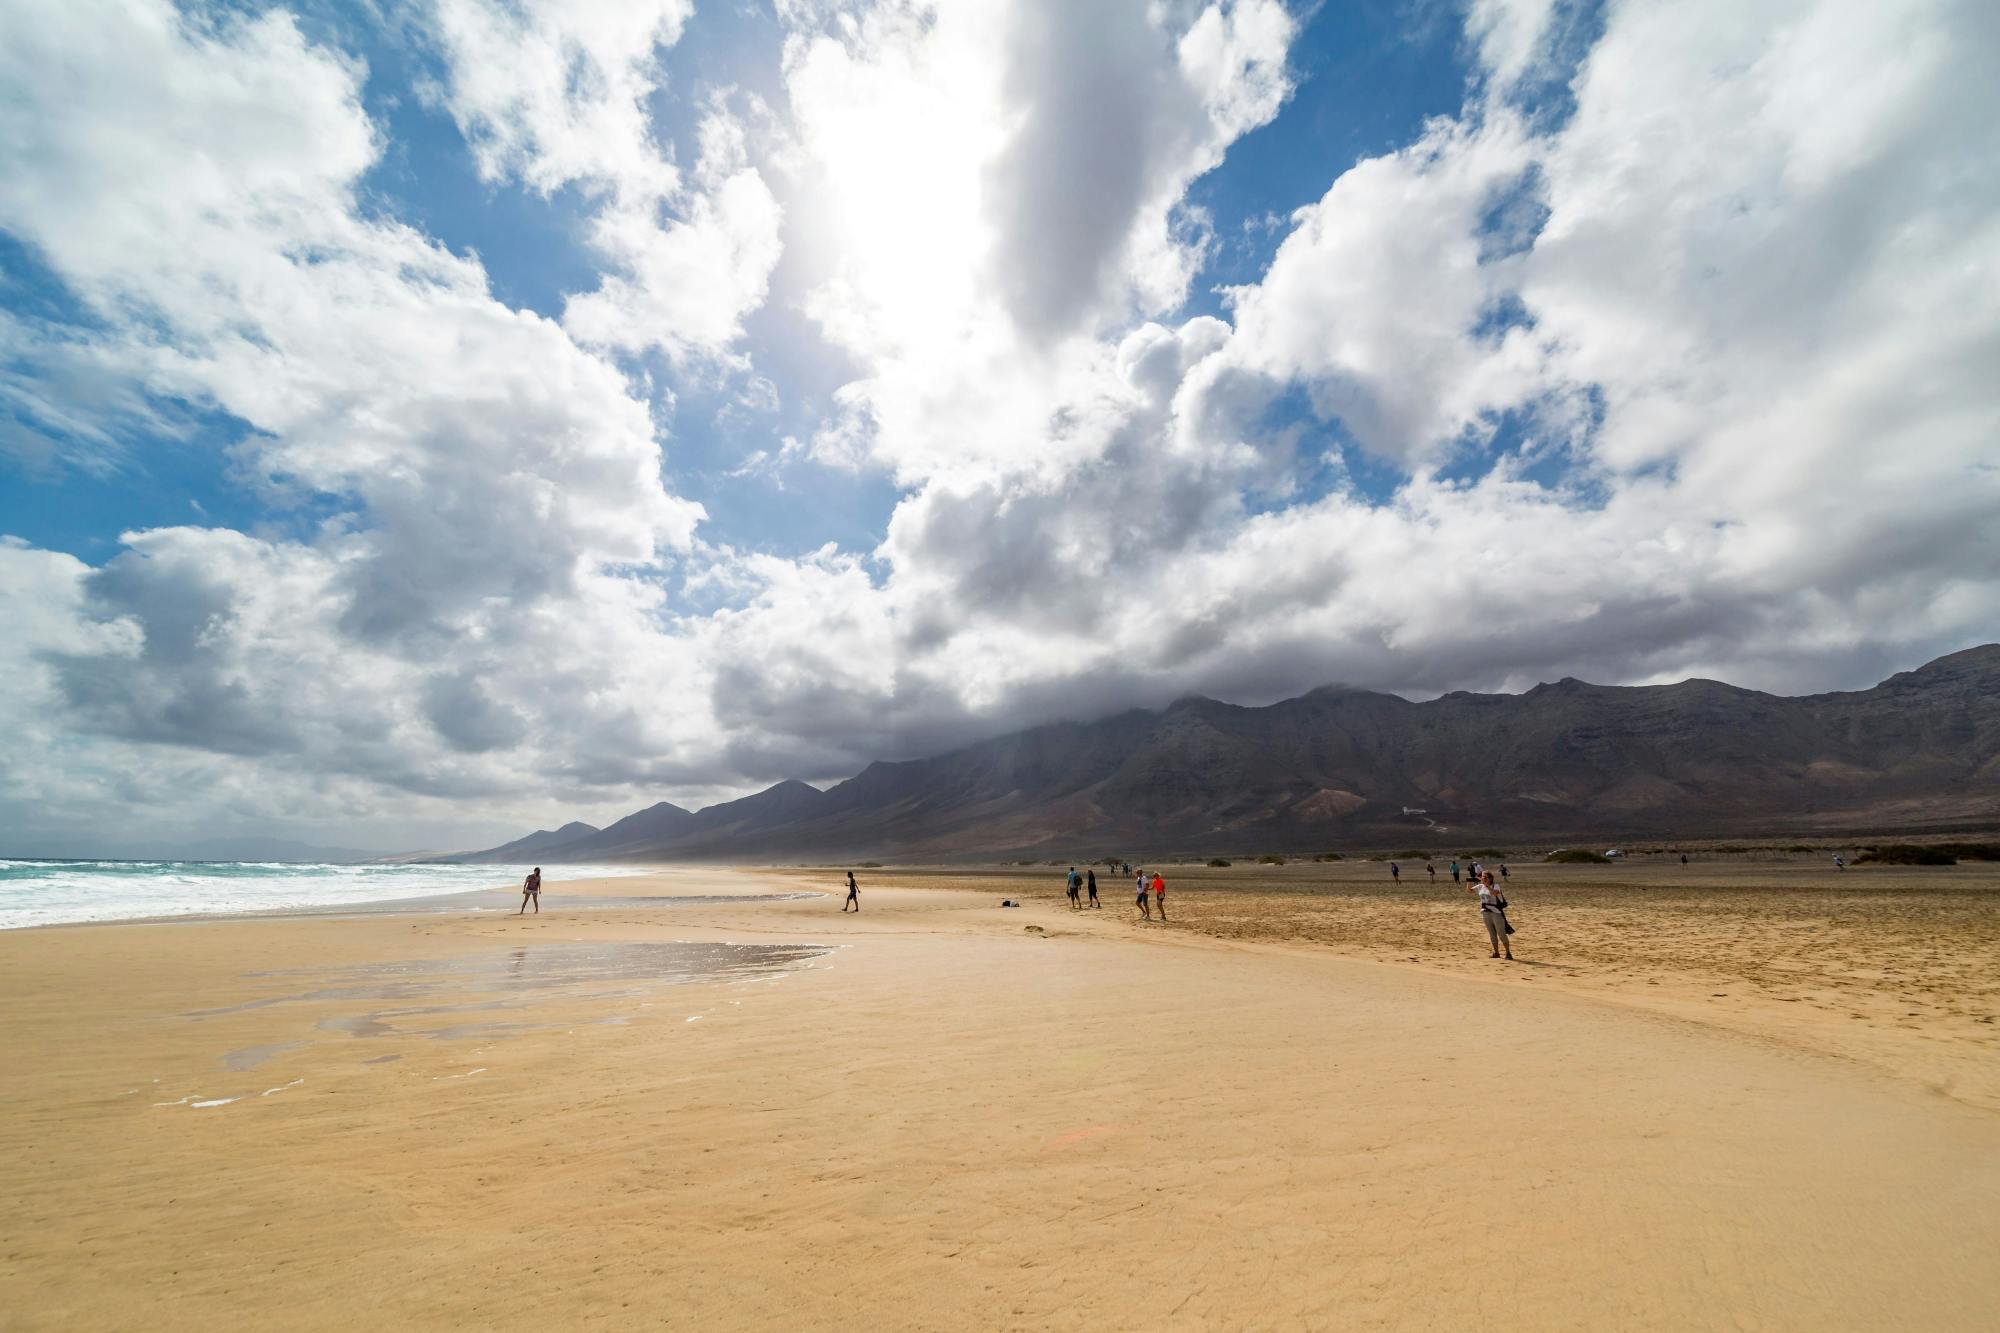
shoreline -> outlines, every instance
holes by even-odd
[[[1492,1326],[1496,1327],[1975,1326],[2000,1300],[1985,1254],[2000,1225],[2000,1118],[1851,1063],[1549,987],[1344,957],[1321,947],[1197,932],[1199,890],[1169,900],[1190,926],[1148,933],[1036,893],[1012,910],[963,891],[864,884],[859,917],[824,899],[713,899],[716,890],[790,887],[802,872],[678,867],[620,881],[624,904],[573,911],[226,917],[166,936],[152,924],[0,935],[0,1020],[19,1072],[5,1088],[1,1295],[21,1328],[204,1323],[283,1314],[297,1328],[350,1327],[356,1318],[467,1328],[607,1321],[752,1328],[803,1314],[834,1327]],[[1507,1236],[1503,1284],[1472,1260],[1483,1233]],[[660,977],[690,960],[749,970]]]
[[[329,916],[407,915],[461,911],[487,912],[501,910],[477,905],[496,897],[509,898],[518,906],[519,885],[477,887],[442,893],[432,893],[342,902],[152,914],[69,921],[55,921],[0,927],[0,935],[81,927],[194,923],[250,919],[278,919]],[[599,908],[625,901],[628,896],[609,891],[611,887],[630,879],[656,876],[666,867],[636,866],[623,874],[611,876],[594,875],[575,880],[548,880],[572,907]],[[572,885],[591,888],[590,896],[581,903],[568,891]],[[247,863],[198,863],[235,865]]]
[[[476,904],[496,894],[518,899],[518,887],[505,890],[475,889],[459,893],[376,900],[346,904],[330,904],[225,912],[210,912],[51,923],[6,928],[8,934],[131,926],[195,925],[250,921],[333,919],[361,919],[397,916],[449,916],[458,911],[482,915],[513,915],[513,909],[503,905],[488,907]],[[601,894],[579,901],[565,894],[564,911],[611,911],[634,902],[706,904],[710,903],[802,900],[828,896],[826,893],[803,893],[661,896],[630,898]]]

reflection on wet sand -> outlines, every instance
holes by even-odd
[[[640,997],[656,986],[780,976],[831,951],[823,945],[606,941],[533,944],[445,959],[404,960],[339,967],[267,970],[245,974],[250,978],[297,985],[296,989],[218,1008],[191,1011],[183,1016],[197,1021],[281,1005],[390,1001],[389,1006],[319,1017],[314,1028],[361,1038],[415,1036],[438,1040],[503,1037],[560,1026],[573,1026],[573,1022],[458,1021],[432,1026],[407,1020],[516,1010],[557,1000],[605,1001]],[[297,1040],[266,1043],[230,1052],[222,1058],[225,1068],[244,1071],[306,1043]],[[632,1021],[629,1012],[594,1020],[619,1026]]]

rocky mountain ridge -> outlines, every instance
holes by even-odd
[[[1425,834],[1488,838],[1733,834],[1750,831],[1948,830],[2000,825],[2000,644],[1948,656],[1864,690],[1785,698],[1699,678],[1664,686],[1614,687],[1566,679],[1513,695],[1458,692],[1423,702],[1335,685],[1259,708],[1195,698],[1086,723],[1058,723],[992,739],[932,758],[876,763],[824,792],[796,780],[694,813],[664,802],[599,830],[573,824],[461,859],[519,860],[524,847],[544,861],[916,858],[1317,850],[1388,845]]]

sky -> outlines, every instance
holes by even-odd
[[[817,783],[1027,726],[1205,695],[1256,705],[1336,682],[1406,694],[1712,677],[1779,693],[1856,688],[2000,633],[2000,8],[1980,0],[949,0],[413,0],[409,4],[12,0],[0,12],[0,851],[131,855],[255,834],[357,848],[467,848],[668,799],[694,807],[794,777]]]

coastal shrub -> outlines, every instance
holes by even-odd
[[[1461,853],[1461,859],[1474,860],[1505,860],[1509,854],[1503,849],[1489,848],[1478,848]]]
[[[1207,860],[1206,864],[1210,867],[1221,868],[1226,868],[1232,865],[1231,861],[1225,858],[1218,857],[1214,857]]]
[[[1273,854],[1265,854],[1258,857],[1259,864],[1282,865],[1286,863],[1286,858],[1282,856]]]
[[[1564,849],[1545,856],[1545,861],[1555,863],[1598,864],[1612,864],[1611,859],[1596,852],[1585,849]]]
[[[1937,849],[1964,861],[2000,861],[2000,842],[1950,842],[1936,844]]]
[[[1900,844],[1882,845],[1874,851],[1866,852],[1857,858],[1856,864],[1870,863],[1881,864],[1932,866],[1957,864],[1957,857],[1940,847]]]
[[[859,863],[859,867],[868,869],[881,868],[883,863],[876,861],[864,861]]]
[[[1419,850],[1405,850],[1390,854],[1390,859],[1403,860],[1428,860],[1432,858],[1432,853]]]
[[[1793,845],[1788,847],[1784,850],[1789,854],[1808,854],[1817,851],[1818,849],[1805,845]]]

